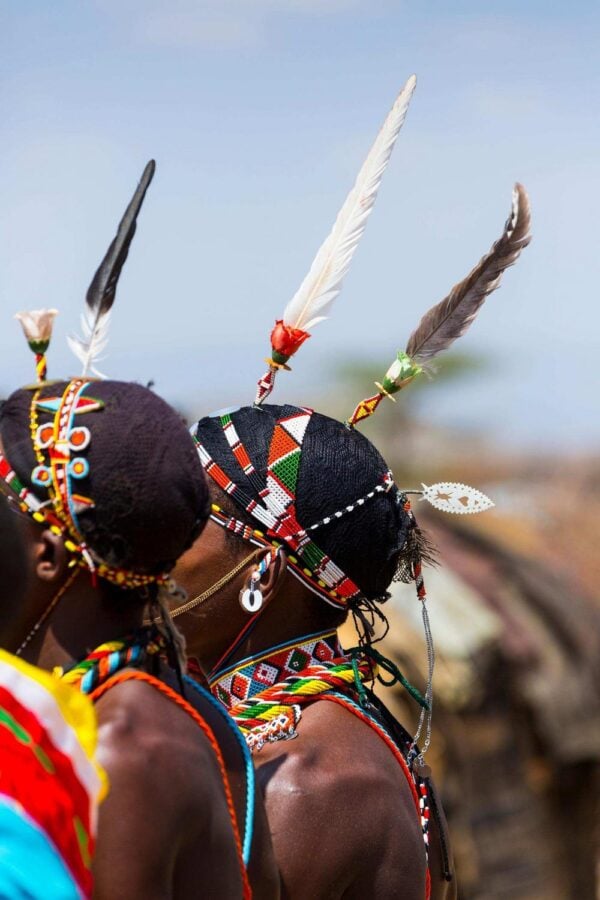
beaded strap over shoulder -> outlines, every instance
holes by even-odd
[[[244,824],[243,847],[243,857],[245,865],[249,865],[251,853],[254,828],[255,796],[256,779],[251,754],[246,742],[240,730],[223,706],[212,695],[209,691],[205,689],[189,675],[184,675],[184,681],[192,690],[203,697],[213,708],[234,737],[238,745],[244,761],[246,781],[246,806]]]
[[[98,687],[89,695],[95,703],[110,689],[120,683],[133,680],[146,682],[167,697],[187,714],[203,732],[211,745],[217,761],[224,789],[228,811],[234,833],[239,864],[243,887],[243,900],[251,900],[252,894],[243,858],[242,847],[232,795],[222,755],[219,746],[211,729],[198,712],[182,697],[175,691],[157,678],[145,672],[132,669],[126,669],[116,674]]]

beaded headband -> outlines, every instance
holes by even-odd
[[[0,477],[9,491],[17,498],[20,509],[40,524],[47,525],[53,533],[64,537],[65,547],[71,556],[70,567],[79,566],[90,571],[94,583],[101,577],[122,588],[138,588],[154,583],[168,585],[169,575],[147,575],[109,565],[100,558],[86,542],[81,532],[77,516],[95,506],[92,500],[76,490],[77,483],[89,474],[89,463],[83,452],[89,447],[92,437],[89,427],[79,424],[77,417],[104,409],[104,403],[84,393],[94,384],[78,377],[68,383],[62,395],[40,398],[40,389],[33,391],[30,409],[30,432],[37,463],[31,474],[31,479],[36,488],[47,493],[47,499],[43,500],[34,492],[23,485],[11,465],[5,452],[0,451]],[[38,419],[40,412],[51,413],[52,421],[39,424]]]

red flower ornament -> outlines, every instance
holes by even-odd
[[[283,320],[277,320],[270,337],[272,346],[272,359],[268,361],[279,367],[288,368],[285,364],[292,355],[296,353],[299,348],[310,335],[308,332],[302,330],[285,324]]]

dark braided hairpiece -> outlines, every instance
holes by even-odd
[[[399,492],[396,497],[396,502],[406,511],[410,521],[405,544],[399,557],[396,571],[393,578],[393,582],[411,583],[415,580],[414,575],[415,567],[419,564],[437,565],[436,550],[434,544],[419,526],[407,500],[406,494]]]

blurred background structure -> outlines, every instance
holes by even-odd
[[[407,487],[443,480],[467,481],[492,496],[497,509],[473,520],[457,521],[417,506],[415,511],[438,545],[441,567],[426,573],[438,659],[432,756],[447,807],[461,886],[465,900],[594,898],[598,840],[600,487],[597,355],[598,339],[600,132],[599,4],[589,0],[560,4],[459,0],[431,5],[388,0],[60,0],[0,1],[0,83],[2,87],[0,261],[0,395],[32,378],[31,360],[12,312],[54,305],[61,310],[49,356],[49,376],[75,372],[64,335],[77,329],[85,291],[147,158],[156,157],[159,166],[119,288],[105,370],[111,376],[148,382],[191,419],[216,408],[250,402],[267,353],[270,326],[300,283],[399,87],[414,70],[419,83],[375,210],[331,320],[322,324],[277,386],[273,400],[306,403],[326,413],[345,417],[383,372],[422,314],[471,268],[501,231],[516,179],[526,185],[532,200],[534,240],[476,322],[432,384],[413,385],[363,426]],[[387,605],[393,626],[386,644],[408,676],[422,685],[425,656],[415,597],[402,585]],[[412,711],[397,694],[398,712],[409,723]]]
[[[448,817],[462,898],[557,900],[597,897],[600,730],[600,607],[597,587],[600,569],[596,548],[600,534],[600,464],[591,453],[573,457],[509,450],[479,436],[438,428],[417,417],[407,388],[401,417],[389,407],[376,440],[393,466],[398,484],[411,488],[446,480],[475,484],[496,500],[498,508],[479,516],[454,518],[415,503],[417,518],[436,546],[439,568],[429,568],[425,574],[437,659],[434,681],[434,729],[430,760]],[[396,585],[385,610],[392,627],[382,645],[412,682],[422,686],[426,682],[427,657],[419,605],[411,585]],[[377,689],[402,721],[416,724],[415,706],[400,687]],[[465,360],[451,359],[448,371],[454,377],[463,369]],[[354,642],[350,628],[345,640]]]

